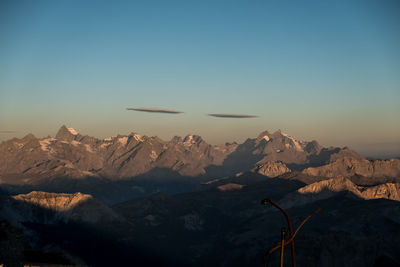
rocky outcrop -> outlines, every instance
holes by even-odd
[[[58,212],[65,212],[72,209],[78,205],[84,202],[88,201],[93,200],[92,196],[88,194],[83,194],[79,192],[74,194],[58,193],[52,193],[36,191],[32,191],[31,193],[12,196],[13,199],[23,202],[35,205],[46,209],[51,210]]]
[[[366,177],[400,177],[400,159],[380,160],[371,161],[364,159],[359,159],[352,157],[343,157],[336,160],[326,165],[318,167],[308,168],[303,171],[303,173],[314,176],[333,177],[339,176],[339,175],[347,177],[358,175]]]
[[[367,200],[383,198],[396,201],[400,201],[400,183],[386,183],[369,187],[360,186],[356,185],[348,179],[344,177],[339,177],[317,182],[311,184],[303,187],[294,192],[289,194],[283,199],[280,202],[283,206],[287,208],[295,206],[302,205],[321,200],[333,197],[341,193],[351,197],[353,196],[358,198]]]
[[[29,222],[52,223],[60,221],[68,222],[69,221],[78,221],[92,223],[104,222],[119,221],[120,217],[108,207],[95,199],[91,195],[79,193],[70,194],[62,193],[53,193],[34,191],[27,194],[21,194],[1,199],[2,206],[0,210],[7,219],[16,223],[23,222]]]
[[[291,171],[284,163],[280,162],[267,161],[266,163],[256,167],[256,168],[251,171],[253,171],[259,174],[272,178],[276,177]]]
[[[239,190],[243,188],[244,186],[244,185],[233,183],[230,183],[226,184],[218,186],[217,187],[218,190],[221,191],[225,192],[226,191],[230,191]]]

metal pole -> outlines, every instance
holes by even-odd
[[[293,234],[293,230],[291,221],[289,216],[288,213],[277,204],[271,200],[269,199],[264,199],[261,203],[265,205],[269,203],[275,207],[282,212],[285,217],[287,221],[289,232],[289,236],[292,236]],[[295,248],[295,244],[296,243],[292,242],[291,245],[292,267],[296,267],[296,263]]]
[[[283,267],[284,249],[285,245],[285,240],[286,230],[287,229],[283,228],[281,230],[281,243],[280,260],[280,267]]]
[[[290,235],[286,241],[285,239],[285,245],[287,245],[293,242],[295,237],[296,236],[298,232],[305,223],[307,221],[314,215],[321,211],[321,209],[319,208],[306,217],[298,227],[295,231],[291,237]],[[267,256],[273,252],[281,247],[281,242],[278,243],[278,244],[268,250],[263,256],[264,266],[266,266],[266,262]]]

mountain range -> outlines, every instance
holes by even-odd
[[[9,266],[40,262],[65,265],[116,266],[128,265],[153,266],[258,266],[264,252],[279,241],[281,227],[287,225],[281,213],[271,206],[260,206],[260,201],[265,198],[272,199],[289,212],[295,228],[309,214],[318,208],[323,209],[307,222],[296,237],[297,266],[400,266],[400,159],[368,160],[349,148],[322,147],[317,141],[300,141],[280,131],[272,133],[266,131],[240,144],[209,145],[199,136],[175,137],[168,141],[136,134],[99,139],[79,134],[75,129],[62,126],[55,137],[37,138],[30,134],[20,140],[16,138],[0,143],[0,262]],[[270,256],[268,262],[272,267],[279,263],[279,253]],[[289,265],[289,251],[286,251],[285,265]]]
[[[61,126],[55,137],[37,138],[30,134],[20,139],[14,138],[0,144],[0,187],[4,190],[16,193],[23,193],[35,190],[43,190],[53,192],[83,192],[91,194],[103,201],[111,203],[129,199],[136,196],[143,196],[158,192],[176,193],[190,191],[201,182],[230,176],[251,170],[266,176],[275,177],[287,172],[301,172],[306,175],[317,177],[335,177],[339,175],[347,177],[374,177],[386,181],[400,175],[400,159],[370,161],[349,148],[330,147],[324,148],[316,141],[300,141],[280,131],[272,133],[265,131],[259,134],[257,138],[249,138],[241,144],[229,143],[218,145],[210,145],[198,135],[188,135],[183,138],[176,136],[169,141],[164,141],[157,137],[141,136],[135,133],[99,139],[81,134],[71,127]],[[107,193],[102,189],[107,188]]]
[[[30,134],[21,139],[16,138],[0,143],[0,182],[14,184],[25,183],[36,183],[42,179],[60,177],[80,178],[85,177],[104,177],[115,180],[127,179],[143,175],[157,169],[168,169],[182,176],[197,177],[209,177],[218,175],[231,175],[241,171],[245,171],[268,162],[282,162],[294,170],[302,170],[311,167],[304,172],[316,176],[320,175],[333,177],[339,173],[352,175],[357,174],[365,176],[398,176],[398,160],[372,162],[346,147],[342,148],[334,147],[324,148],[315,141],[299,141],[279,130],[272,134],[267,131],[261,133],[258,137],[253,139],[249,138],[241,144],[208,145],[199,135],[188,135],[183,138],[176,136],[169,141],[164,141],[157,137],[141,136],[135,133],[124,136],[119,135],[100,140],[96,138],[79,134],[75,129],[62,126],[57,133],[55,137],[37,138]],[[331,167],[314,168],[326,165]]]
[[[102,140],[79,134],[75,129],[62,126],[55,137],[37,139],[31,133],[21,139],[13,139],[0,144],[0,182],[16,184],[21,183],[34,183],[42,179],[60,177],[80,178],[85,177],[104,177],[115,180],[122,179],[127,179],[145,174],[155,169],[168,169],[182,176],[199,177],[209,177],[218,175],[231,175],[240,171],[246,171],[251,168],[269,161],[280,161],[296,169],[302,169],[308,166],[319,166],[347,156],[359,160],[364,158],[348,148],[323,148],[316,141],[308,142],[298,141],[279,130],[272,134],[266,131],[262,133],[256,138],[247,140],[242,144],[210,145],[199,136],[195,135],[188,135],[183,138],[176,136],[169,141],[164,141],[157,137],[141,136],[135,133],[125,136],[118,136],[106,138]]]

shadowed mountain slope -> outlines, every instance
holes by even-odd
[[[149,173],[155,169],[166,169],[175,172],[181,176],[210,178],[233,175],[238,172],[247,171],[259,165],[263,165],[270,161],[277,161],[287,164],[290,169],[303,169],[309,166],[318,166],[349,155],[357,159],[363,159],[360,155],[346,148],[323,148],[315,141],[310,142],[298,141],[292,137],[280,131],[271,134],[267,131],[262,133],[256,139],[248,139],[242,144],[209,145],[198,135],[189,135],[184,138],[175,137],[169,141],[164,141],[157,137],[141,136],[135,133],[124,136],[120,135],[103,139],[82,135],[73,128],[62,126],[55,137],[37,138],[30,134],[21,139],[15,138],[0,144],[0,184],[33,184],[56,177],[68,177],[78,179],[86,177],[101,177],[114,180],[128,179]]]
[[[110,210],[120,219],[111,220],[106,216],[100,216],[97,220],[84,222],[82,214],[94,214],[99,210],[99,205],[86,205],[92,197],[81,194],[55,194],[35,192],[25,195],[2,198],[2,207],[7,207],[23,214],[19,217],[23,224],[41,243],[59,247],[88,264],[93,266],[141,264],[148,266],[193,266],[251,266],[259,264],[263,253],[279,241],[281,227],[286,226],[285,218],[274,207],[260,205],[260,201],[266,197],[283,204],[289,199],[294,201],[296,205],[287,206],[295,228],[310,213],[318,208],[322,208],[321,212],[311,218],[301,230],[296,238],[297,261],[299,266],[377,266],[382,262],[389,266],[400,263],[400,207],[399,202],[388,199],[398,199],[399,184],[383,184],[371,187],[365,187],[356,185],[346,178],[340,178],[306,183],[297,180],[293,173],[287,173],[279,177],[272,178],[253,172],[247,172],[236,176],[205,183],[203,190],[175,195],[160,193],[144,198],[138,198],[104,208],[108,215]],[[53,214],[64,214],[64,210],[75,210],[80,216],[65,220],[63,216]],[[275,266],[278,262],[278,253],[269,257],[269,266]],[[46,211],[53,213],[51,220],[44,220]],[[39,210],[26,217],[26,210]],[[13,214],[1,211],[2,216]],[[298,198],[299,195],[305,197],[307,201]],[[75,209],[82,204],[85,208]],[[301,178],[305,174],[298,173]],[[313,196],[310,202],[308,196]]]

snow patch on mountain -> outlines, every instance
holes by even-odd
[[[42,151],[49,151],[50,149],[49,147],[52,142],[56,141],[56,139],[54,138],[47,138],[45,139],[39,140],[39,141]]]
[[[81,143],[81,142],[74,140],[72,140],[70,144],[71,144],[76,147],[80,145]]]
[[[292,137],[287,134],[283,132],[280,132],[282,136],[283,136],[287,138],[291,141],[292,144],[286,144],[285,145],[286,148],[292,147],[290,146],[292,145],[296,150],[300,151],[304,151],[303,150],[299,142],[300,141],[298,141]]]
[[[91,153],[95,153],[94,152],[90,145],[89,144],[85,144],[85,148],[86,150],[87,151]]]
[[[125,146],[127,144],[128,138],[127,136],[123,137],[118,138],[118,142],[123,146]]]
[[[141,136],[138,134],[134,134],[133,137],[136,141],[143,142],[144,141],[142,137],[143,136]]]
[[[69,132],[73,135],[78,135],[79,134],[74,128],[70,127],[67,128]]]

